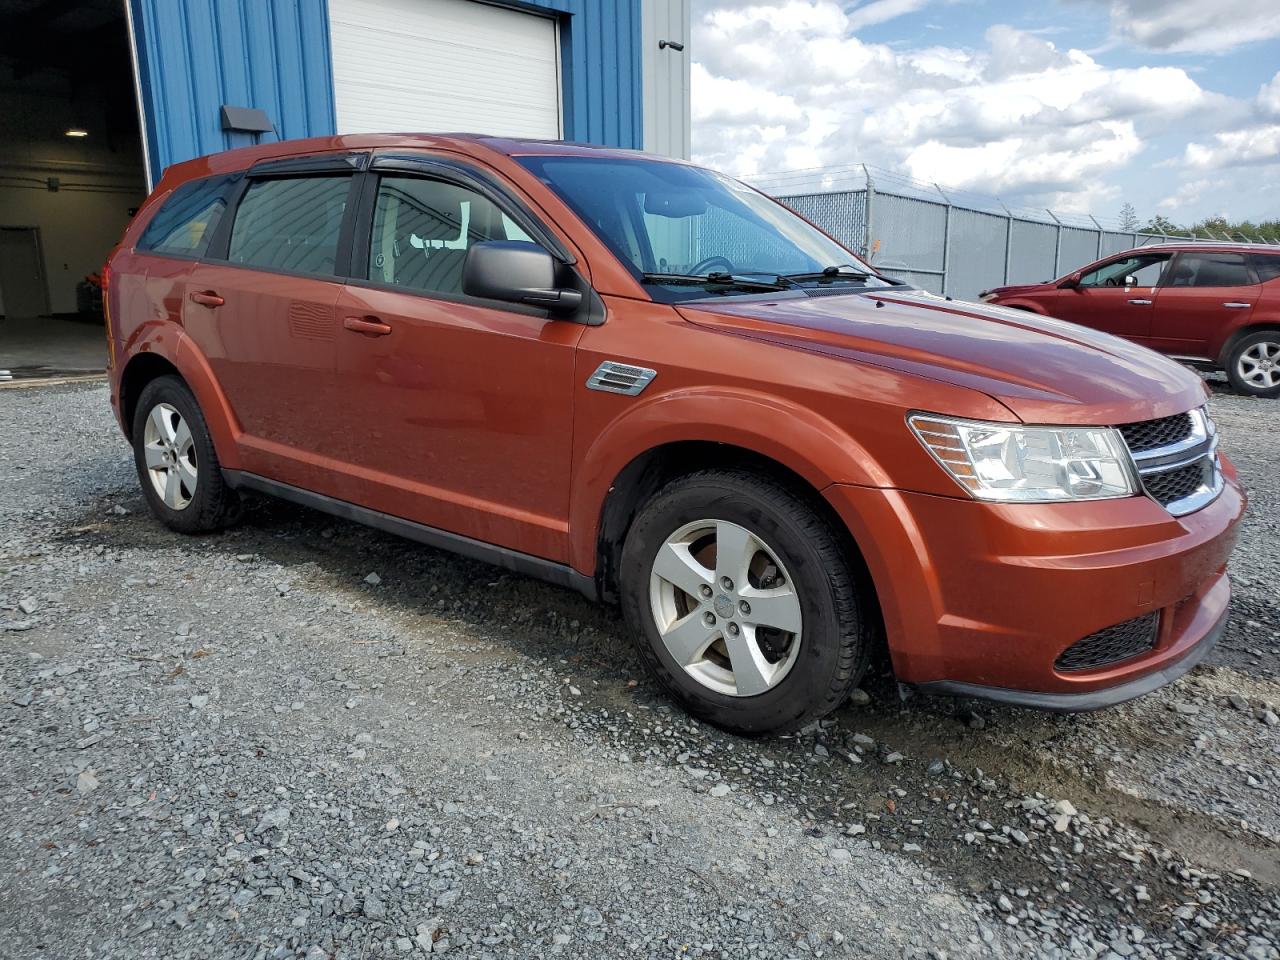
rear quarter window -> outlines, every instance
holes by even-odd
[[[189,182],[176,189],[162,205],[145,229],[137,245],[138,250],[164,254],[199,257],[204,255],[217,226],[226,211],[228,192],[238,176],[225,176]]]

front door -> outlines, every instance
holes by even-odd
[[[350,173],[252,179],[239,203],[230,230],[225,257],[198,262],[188,274],[183,312],[184,326],[201,348],[230,404],[240,431],[244,469],[313,490],[328,493],[339,447],[330,420],[332,406],[341,400],[335,389],[335,352],[339,345],[335,307],[342,284],[338,276],[339,240],[352,179]]]
[[[8,317],[35,317],[48,313],[47,290],[40,249],[38,229],[34,227],[0,227],[0,313]]]
[[[1171,256],[1170,252],[1154,252],[1133,254],[1115,258],[1083,274],[1077,286],[1061,290],[1053,302],[1052,312],[1056,317],[1144,343],[1150,334],[1156,288]]]
[[[1152,339],[1152,345],[1163,352],[1175,355],[1211,359],[1209,343],[1221,342],[1223,328],[1245,322],[1261,294],[1262,287],[1244,254],[1205,250],[1180,253],[1164,286],[1160,288],[1156,300]]]
[[[477,300],[462,293],[462,272],[467,250],[475,241],[530,238],[498,203],[461,179],[387,171],[379,176],[370,213],[357,236],[366,249],[352,258],[363,274],[345,287],[338,304],[341,344],[337,363],[344,396],[335,407],[334,432],[348,445],[343,455],[350,465],[348,500],[358,500],[377,510],[558,562],[567,559],[567,525],[576,345],[585,327],[571,321],[549,319],[541,311]]]

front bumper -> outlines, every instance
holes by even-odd
[[[1056,504],[998,504],[890,490],[836,485],[826,493],[862,549],[877,590],[898,681],[931,690],[1060,710],[1091,710],[1138,696],[1181,676],[1207,653],[1225,627],[1230,591],[1225,568],[1246,502],[1231,465],[1224,461],[1225,486],[1218,499],[1197,512],[1175,518],[1148,497]],[[1086,636],[1155,611],[1161,615],[1153,647],[1141,655],[1082,671],[1060,672],[1054,665],[1061,652]]]

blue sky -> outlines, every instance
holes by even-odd
[[[998,195],[1011,206],[1042,206],[1114,220],[1127,201],[1144,221],[1158,213],[1180,223],[1219,213],[1233,218],[1280,219],[1280,0],[723,0],[694,0],[692,54],[695,159],[743,176],[863,164],[955,188]]]

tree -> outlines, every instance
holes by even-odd
[[[1156,215],[1139,231],[1146,234],[1173,236],[1189,236],[1189,231],[1185,228],[1178,225],[1162,215]]]
[[[1137,217],[1135,209],[1132,204],[1125,202],[1120,211],[1119,222],[1120,220],[1120,229],[1124,232],[1135,232],[1139,226],[1139,221]]]

